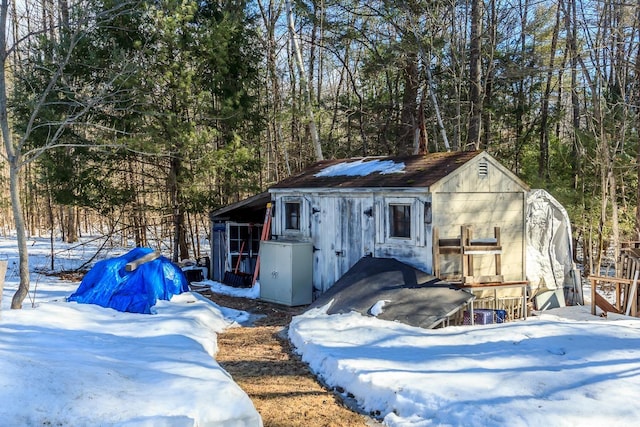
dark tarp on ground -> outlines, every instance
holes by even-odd
[[[448,283],[442,282],[437,278],[394,259],[385,258],[363,257],[347,273],[313,303],[310,308],[325,306],[333,300],[327,311],[328,314],[346,313],[354,311],[367,315],[373,306],[380,301],[386,301],[382,312],[375,317],[385,320],[396,321],[413,326],[432,328],[457,311],[474,298],[473,294]]]
[[[188,291],[188,283],[181,269],[163,256],[143,264],[132,271],[126,271],[125,265],[154,251],[149,248],[135,248],[123,256],[97,262],[93,268],[86,274],[77,290],[67,300],[82,303],[94,304],[122,311],[149,314],[158,299],[163,300],[170,300],[173,295]]]

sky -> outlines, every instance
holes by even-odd
[[[570,307],[552,310],[527,319],[503,324],[469,326],[427,330],[354,313],[329,315],[320,307],[295,318],[287,333],[304,361],[327,385],[345,390],[365,411],[375,413],[388,426],[424,427],[429,426],[632,426],[640,419],[640,320],[610,315],[607,319],[589,315],[589,307]],[[0,418],[6,426],[56,425],[91,426],[252,426],[262,424],[252,403],[215,360],[217,334],[230,327],[243,327],[250,314],[221,307],[191,292],[157,303],[155,315],[123,313],[93,305],[65,302],[78,284],[33,272],[32,292],[22,311],[7,309],[17,284],[15,241],[0,238],[0,260],[8,258],[9,266],[0,315]],[[70,268],[93,254],[87,249],[61,250],[56,268]],[[33,268],[49,265],[47,242],[36,240],[31,247]],[[215,292],[258,298],[259,289],[237,289],[207,281]],[[384,304],[379,304],[376,313],[384,311]]]

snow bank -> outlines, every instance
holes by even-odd
[[[602,426],[615,421],[616,426],[636,425],[640,415],[636,397],[640,392],[640,320],[611,321],[601,320],[583,321],[569,320],[556,315],[498,325],[427,330],[356,314],[327,315],[317,309],[294,319],[289,330],[290,339],[312,370],[331,386],[340,386],[353,395],[364,410],[379,414],[390,427],[455,425],[474,426]]]
[[[217,333],[246,320],[249,313],[219,307],[201,296],[188,292],[156,304],[157,315],[125,313],[95,305],[66,302],[66,298],[75,290],[78,284],[59,280],[55,277],[32,273],[31,291],[22,310],[8,310],[10,300],[18,285],[15,243],[0,238],[0,253],[8,254],[9,266],[0,316],[0,418],[2,426],[165,426],[169,427],[198,426],[262,426],[262,421],[251,401],[214,359],[217,349]],[[30,249],[32,268],[48,264],[46,241],[37,240]],[[69,256],[68,265],[82,263],[82,256]]]

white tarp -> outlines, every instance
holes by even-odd
[[[526,263],[527,278],[530,283],[533,296],[540,295],[548,291],[558,291],[563,300],[571,304],[583,304],[582,293],[578,274],[573,261],[571,226],[569,218],[565,209],[555,198],[544,190],[538,189],[529,192],[527,199],[526,226],[527,240]]]

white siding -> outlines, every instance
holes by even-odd
[[[376,257],[387,258],[393,258],[430,273],[432,273],[431,225],[425,224],[425,204],[430,202],[430,197],[425,193],[412,193],[404,192],[400,194],[393,191],[387,191],[376,194],[375,201],[376,244],[374,253]],[[411,238],[407,239],[393,238],[389,236],[390,227],[389,222],[389,205],[394,203],[410,204],[412,213]]]
[[[350,193],[344,191],[298,194],[291,192],[283,194],[273,193],[276,204],[273,233],[280,238],[304,240],[311,240],[314,247],[313,262],[313,283],[316,290],[322,292],[327,290],[363,256],[390,257],[431,272],[431,228],[426,226],[424,220],[424,203],[431,200],[423,194],[391,191],[384,191],[376,193],[362,191]],[[400,202],[411,204],[412,210],[412,239],[396,239],[388,237],[388,203]],[[296,234],[284,231],[284,202],[302,199],[307,207],[301,210],[306,213],[307,217],[302,216],[301,224],[308,223],[308,228],[304,227]]]
[[[310,224],[309,220],[310,210],[310,202],[308,197],[303,193],[289,193],[275,198],[275,205],[274,216],[272,220],[272,234],[277,237],[295,240],[308,240],[310,236]],[[300,230],[286,230],[285,224],[286,220],[285,215],[285,204],[289,202],[295,202],[300,203]]]

